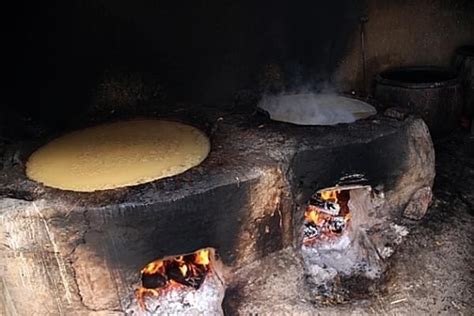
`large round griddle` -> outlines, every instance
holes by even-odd
[[[26,166],[26,172],[29,178],[58,189],[86,192],[116,188],[144,183],[179,174],[201,163],[208,155],[210,148],[209,140],[203,132],[192,126],[172,121],[146,119],[122,121],[100,125],[77,131],[64,135],[46,144],[31,155]]]
[[[363,119],[376,114],[375,108],[369,104],[359,100],[333,94],[318,94],[309,93],[305,94],[284,95],[274,96],[265,96],[258,105],[258,107],[268,113],[272,120],[279,121],[301,125],[334,125],[340,123],[351,123],[359,119]]]

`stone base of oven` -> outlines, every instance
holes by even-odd
[[[313,297],[305,278],[303,261],[297,251],[293,248],[286,248],[244,267],[239,269],[227,290],[223,306],[226,315],[261,315],[265,314],[272,315],[303,315],[308,314],[308,311],[314,310]]]
[[[363,176],[364,182],[385,195],[383,209],[373,217],[392,219],[400,216],[407,203],[418,189],[432,186],[434,177],[434,153],[429,133],[422,120],[410,118],[401,121],[380,117],[334,127],[301,127],[238,115],[228,115],[218,120],[217,131],[212,137],[212,149],[209,157],[203,164],[181,175],[134,187],[91,193],[66,192],[44,187],[25,178],[21,164],[2,170],[0,177],[0,271],[0,302],[4,302],[7,313],[23,315],[35,311],[41,315],[121,314],[126,308],[121,302],[132,293],[142,267],[158,257],[188,253],[204,247],[214,247],[224,263],[232,270],[239,269],[286,247],[300,247],[299,230],[302,226],[305,202],[318,189],[335,185],[345,176],[357,174]],[[277,274],[266,281],[289,287],[299,286],[302,277],[282,279]],[[18,155],[22,160],[35,148],[25,146]],[[303,271],[296,266],[288,267],[290,271]]]
[[[360,273],[355,272],[349,275],[340,274],[336,270],[308,262],[308,253],[303,254],[291,247],[274,253],[236,271],[235,276],[227,290],[223,306],[226,315],[281,315],[346,314],[364,314],[368,313],[362,307],[358,308],[356,304],[348,305],[344,304],[355,298],[360,299],[368,298],[372,295],[379,293],[382,289],[381,285],[383,278],[372,278]],[[407,233],[405,227],[392,224],[393,227],[383,231],[371,232],[370,241],[372,247],[364,250],[371,252],[371,256],[379,256],[378,251],[384,248],[386,252],[378,260],[382,261],[380,267],[384,269],[388,267],[388,259],[393,253],[394,248]],[[383,248],[374,250],[374,246]],[[388,243],[382,245],[382,241]]]

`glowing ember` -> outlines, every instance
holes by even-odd
[[[210,249],[202,249],[191,254],[163,259],[156,260],[146,265],[141,271],[142,287],[135,292],[136,297],[142,308],[145,308],[144,299],[147,296],[155,297],[160,295],[161,292],[171,287],[178,286],[186,286],[198,289],[211,269],[210,258],[213,254]]]
[[[309,245],[318,239],[328,239],[328,238],[340,236],[343,232],[351,218],[351,214],[348,207],[349,195],[349,190],[339,191],[341,190],[327,190],[316,193],[312,198],[306,210],[305,214],[304,243]]]

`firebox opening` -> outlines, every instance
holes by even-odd
[[[352,215],[349,209],[348,204],[350,197],[349,190],[324,190],[316,192],[311,198],[306,209],[305,213],[304,236],[303,243],[309,245],[319,241],[328,240],[339,237],[345,232],[349,224]]]
[[[211,268],[211,249],[201,249],[193,253],[179,256],[166,258],[162,259],[158,259],[146,265],[141,271],[141,279],[142,285],[137,294],[140,301],[144,295],[158,296],[160,291],[166,290],[171,287],[181,287],[185,286],[197,289],[201,286]]]
[[[350,185],[338,185],[316,191],[307,203],[304,215],[304,222],[302,232],[302,245],[303,251],[309,250],[311,252],[321,253],[321,250],[338,250],[351,249],[353,245],[360,236],[360,232],[374,225],[377,221],[375,214],[378,207],[383,199],[383,194],[376,193],[371,186],[367,185],[352,184]]]
[[[225,290],[224,282],[219,266],[216,251],[212,248],[203,248],[192,253],[157,259],[144,266],[140,272],[141,280],[140,284],[134,295],[134,301],[129,307],[128,312],[151,311],[160,314],[160,310],[167,313],[174,310],[177,314],[186,313],[186,308],[196,309],[205,312],[211,310],[219,311],[223,298]],[[182,303],[186,301],[186,305]]]
[[[311,288],[315,295],[329,297],[333,295],[340,295],[333,291],[339,291],[339,286],[334,287],[341,279],[362,278],[370,280],[379,279],[383,274],[385,267],[370,230],[380,224],[377,214],[383,204],[383,194],[374,191],[370,185],[349,185],[347,186],[338,186],[318,190],[311,198],[306,207],[302,232],[302,244],[301,251],[306,276]]]

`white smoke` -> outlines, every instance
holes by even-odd
[[[322,89],[323,93],[311,93],[283,94],[275,96],[264,96],[257,106],[261,109],[267,112],[272,120],[286,122],[301,125],[334,125],[340,123],[351,123],[359,119],[366,118],[377,113],[374,107],[364,102],[335,94],[331,87],[327,86]]]

